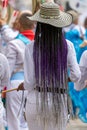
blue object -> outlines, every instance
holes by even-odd
[[[18,79],[23,80],[24,80],[24,72],[18,72],[14,74],[13,74],[10,80],[20,80]]]
[[[18,34],[16,38],[17,39],[21,39],[19,40],[24,41],[22,42],[26,45],[30,43],[32,41],[28,39],[28,38],[21,34]]]
[[[6,125],[5,130],[8,130],[8,127]]]
[[[65,33],[65,38],[72,42],[74,46],[76,53],[76,55],[78,63],[79,63],[80,58],[84,50],[87,50],[87,47],[82,48],[78,47],[81,46],[79,45],[83,43],[83,39],[81,38],[79,33],[78,30],[74,29],[70,30],[69,32]],[[85,36],[87,40],[87,32],[85,35]]]
[[[85,115],[83,114],[79,114],[78,116],[80,120],[84,123],[87,123],[86,113]]]

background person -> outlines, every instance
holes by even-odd
[[[8,89],[15,88],[22,82],[23,82],[24,78],[24,72],[23,74],[24,69],[23,66],[24,62],[24,58],[25,46],[31,42],[34,38],[34,31],[33,33],[34,26],[34,22],[30,21],[29,23],[29,21],[27,17],[27,16],[31,16],[30,12],[23,11],[23,13],[20,13],[17,18],[13,26],[13,28],[17,34],[15,38],[9,41],[8,40],[7,47],[7,51],[6,55],[9,62],[10,68],[10,77],[11,83]],[[7,100],[6,98],[7,117],[8,129],[11,130],[19,130],[23,128],[20,128],[20,121],[18,115],[21,105],[22,99],[22,94],[21,92],[17,93],[16,91],[8,93],[6,95]],[[27,94],[27,90],[25,93],[24,91],[24,98],[25,98]],[[4,33],[3,36],[4,38]],[[13,121],[14,119],[14,123]]]
[[[79,91],[78,89],[76,89],[78,93],[79,94],[75,97],[78,99],[78,104],[77,108],[79,109],[78,114],[79,119],[83,122],[86,123],[87,123],[87,83],[84,81],[87,81],[87,50],[85,50],[82,54],[82,56],[81,56],[79,64],[81,72],[81,77],[80,81],[79,81],[73,85],[77,88],[79,87]]]
[[[62,12],[59,10],[58,5],[52,2],[49,2],[42,4],[40,10],[33,15],[35,16],[29,17],[30,20],[37,21],[37,25],[35,35],[35,41],[28,45],[27,46],[25,52],[24,73],[25,77],[24,84],[19,85],[18,90],[23,89],[29,90],[28,91],[28,93],[26,105],[26,117],[28,124],[30,130],[45,130],[43,129],[50,130],[57,130],[55,129],[61,130],[65,130],[66,128],[68,115],[67,117],[67,79],[67,68],[68,70],[69,68],[71,73],[70,78],[73,82],[75,82],[79,80],[81,75],[79,67],[77,62],[76,57],[75,51],[73,45],[70,41],[64,39],[64,37],[62,31],[62,27],[68,26],[72,21],[72,17],[69,13]],[[68,68],[67,67],[68,64]]]
[[[7,59],[4,55],[0,53],[0,130],[4,130],[5,129],[4,124],[3,115],[4,117],[4,109],[1,97],[1,91],[5,89],[4,88],[9,86],[10,82],[10,73],[9,64]]]

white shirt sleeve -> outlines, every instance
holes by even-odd
[[[25,51],[24,65],[24,88],[28,90],[29,91],[33,89],[34,89],[35,83],[35,72],[34,67],[33,54],[33,43],[32,43],[28,45],[27,44]]]
[[[85,80],[87,80],[87,51],[84,51],[80,59],[79,65],[80,67],[81,73],[81,77],[80,81],[75,83],[74,85],[77,90],[82,90],[84,87],[85,89]],[[79,88],[80,89],[78,89],[78,88]]]
[[[81,72],[79,66],[78,62],[77,64],[76,54],[73,44],[69,41],[67,39],[68,49],[67,62],[68,69],[70,70],[70,78],[72,82],[76,82],[80,80],[81,76]]]
[[[5,42],[7,43],[8,42],[14,39],[15,39],[15,37],[20,33],[17,31],[15,31],[7,25],[3,25],[5,26],[2,26],[1,30],[1,34],[2,38],[4,41]]]

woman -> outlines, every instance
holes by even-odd
[[[34,21],[37,21],[37,24],[35,36],[35,41],[30,44],[26,47],[25,54],[25,58],[24,69],[25,75],[24,86],[23,83],[18,87],[18,91],[19,90],[27,89],[29,91],[26,104],[26,117],[28,124],[30,130],[44,130],[44,129],[48,130],[52,130],[56,129],[61,130],[65,130],[65,129],[67,122],[67,70],[69,68],[71,72],[70,79],[74,82],[78,81],[80,79],[80,75],[81,75],[79,67],[77,63],[75,51],[73,46],[71,42],[65,40],[62,34],[62,27],[67,26],[72,23],[72,16],[59,10],[58,5],[52,2],[49,2],[42,4],[40,10],[35,13],[34,16],[28,18]],[[68,68],[67,67],[68,64]]]

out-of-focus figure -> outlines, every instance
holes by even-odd
[[[4,123],[3,119],[4,113],[4,109],[1,97],[1,91],[4,90],[5,87],[9,87],[10,83],[10,73],[9,64],[7,59],[4,55],[0,53],[0,130],[4,130]]]
[[[27,16],[31,16],[32,14],[31,15],[30,11],[24,11],[21,13],[19,13],[18,17],[17,17],[15,22],[13,26],[13,32],[12,34],[12,29],[10,29],[11,31],[11,35],[13,34],[15,35],[12,39],[8,40],[9,37],[8,32],[5,40],[4,38],[5,42],[7,39],[7,50],[6,55],[9,62],[10,68],[10,77],[11,83],[8,89],[12,88],[17,87],[20,82],[23,81],[24,77],[23,72],[23,68],[24,56],[25,46],[30,43],[30,41],[34,39],[34,31],[33,33],[34,26],[34,22],[29,21],[27,18]],[[21,105],[22,96],[22,92],[19,93],[13,92],[6,94],[6,99],[7,119],[8,126],[9,130],[11,129],[18,130],[20,129],[20,113],[18,117],[18,115]],[[1,26],[1,31],[3,35],[3,39],[4,37],[5,31],[7,31],[8,27],[7,25],[3,25],[3,22],[0,22]],[[25,91],[24,95],[24,99],[26,97],[26,93],[28,93]],[[0,21],[2,21],[1,18]],[[12,121],[15,120],[15,122]],[[23,101],[24,103],[24,100]]]
[[[84,81],[87,81],[87,50],[85,50],[82,55],[79,63],[80,68],[81,72],[81,77],[80,81],[74,84],[75,89],[76,88],[80,87],[79,88],[80,91],[79,92],[77,88],[77,93],[78,94],[73,96],[77,96],[75,98],[77,104],[78,110],[79,108],[78,116],[81,121],[85,123],[87,123],[87,82]]]
[[[64,34],[66,38],[67,39],[71,41],[74,45],[76,53],[78,64],[81,56],[81,55],[85,49],[86,49],[87,49],[87,48],[84,48],[84,49],[80,48],[80,44],[83,43],[84,39],[87,39],[86,34],[86,29],[82,26],[78,24],[79,16],[79,15],[76,11],[72,10],[67,12],[71,14],[72,14],[73,19],[73,23],[67,28],[64,29]]]
[[[75,48],[78,64],[80,61],[81,56],[85,50],[87,50],[86,42],[87,36],[87,28],[86,30],[87,25],[87,21],[84,21],[84,26],[78,24],[78,16],[80,15],[76,15],[76,18],[74,17],[76,13],[75,11],[67,11],[72,14],[74,22],[73,23],[75,24],[70,24],[72,25],[68,28],[67,29],[66,27],[67,31],[65,31],[65,37],[69,40],[73,42]],[[87,92],[83,89],[82,91],[78,91],[74,89],[76,86],[76,84],[75,86],[72,82],[70,83],[69,84],[69,93],[72,100],[73,109],[73,113],[74,115],[78,115],[78,116],[83,122],[87,123],[86,115],[86,111],[85,110],[86,104],[84,105],[81,100],[80,97],[81,94],[84,95],[83,98],[83,100],[86,99],[84,93],[85,91],[85,93]],[[81,83],[80,86],[78,85],[80,88],[83,87],[83,84],[81,87]],[[79,110],[78,114],[77,112],[77,107]],[[83,71],[81,68],[82,72],[83,74]],[[80,83],[83,81],[81,79],[81,82]],[[72,13],[73,12],[75,13]]]

